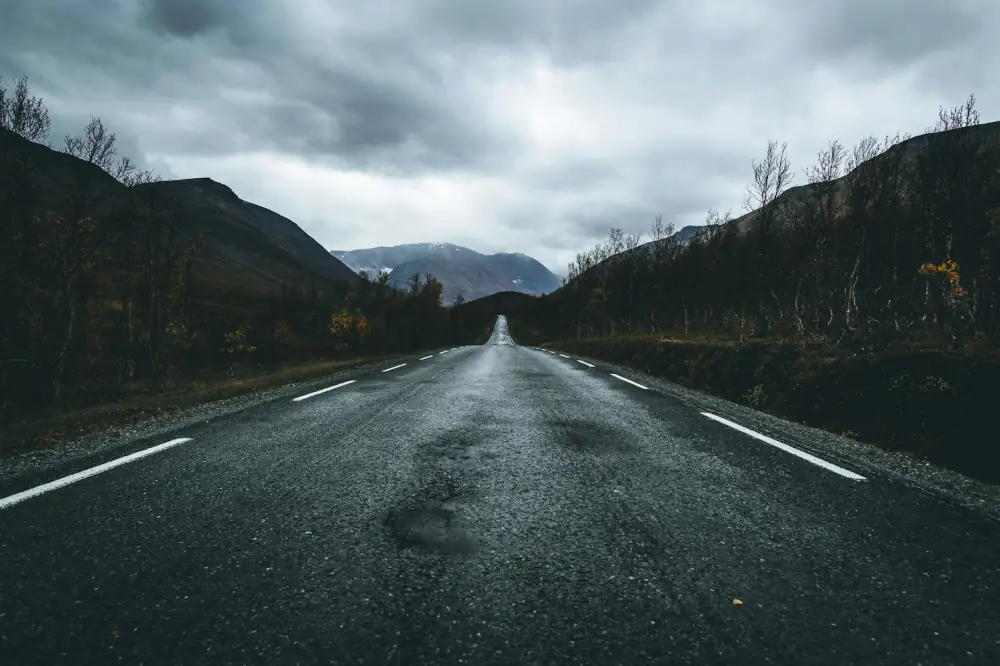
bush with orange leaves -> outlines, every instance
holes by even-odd
[[[353,314],[343,309],[331,316],[331,322],[329,328],[330,332],[343,344],[363,344],[367,337],[368,327],[368,319],[360,310],[356,310]]]
[[[254,352],[257,347],[249,341],[249,329],[245,326],[241,326],[231,333],[226,333],[224,337],[226,345],[226,351],[231,355]]]
[[[335,313],[331,316],[331,322],[329,328],[330,332],[336,337],[341,338],[347,335],[352,327],[352,319],[350,314],[344,309],[339,312]]]
[[[937,274],[942,275],[949,280],[951,286],[950,289],[953,296],[958,297],[964,296],[965,292],[960,282],[960,277],[958,271],[958,264],[951,260],[940,264],[926,263],[921,266],[918,272],[922,275],[928,276]]]
[[[295,338],[293,331],[285,321],[277,321],[273,327],[273,339],[280,345],[287,345],[293,343]]]

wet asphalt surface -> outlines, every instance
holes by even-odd
[[[277,400],[135,445],[127,453],[183,436],[192,440],[0,510],[0,664],[74,664],[995,664],[1000,663],[1000,525],[983,514],[874,475],[853,481],[705,417],[689,405],[557,354],[511,344],[501,320],[489,344],[455,349],[387,372],[371,371],[350,384],[304,400]],[[115,457],[111,456],[0,482],[0,499]]]

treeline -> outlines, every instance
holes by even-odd
[[[194,259],[202,249],[203,236],[178,233],[174,203],[154,185],[160,178],[117,153],[116,136],[95,117],[79,136],[65,136],[60,150],[79,159],[52,161],[49,112],[22,76],[9,91],[0,80],[0,213],[5,240],[0,246],[0,416],[3,420],[116,399],[137,392],[157,391],[186,379],[228,376],[277,368],[284,363],[407,351],[452,343],[452,332],[439,281],[416,275],[407,289],[390,288],[386,275],[355,282],[281,284],[270,299],[240,294],[237,275],[225,298],[203,296],[221,291],[192,269]]]
[[[940,110],[937,125],[922,137],[866,138],[850,150],[833,140],[806,172],[808,185],[785,192],[794,178],[786,147],[771,141],[762,160],[753,164],[753,178],[744,204],[748,214],[738,219],[710,211],[706,227],[686,244],[671,236],[673,228],[656,219],[650,243],[614,228],[605,242],[578,256],[562,289],[524,307],[520,315],[546,339],[566,339],[655,332],[682,335],[704,334],[737,338],[790,338],[874,347],[916,340],[937,344],[997,342],[1000,331],[1000,155],[997,126],[980,126],[973,96],[964,106]]]

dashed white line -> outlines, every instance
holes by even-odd
[[[754,431],[741,425],[711,413],[701,411],[702,415],[768,444],[849,479],[860,481],[866,480],[866,478],[858,474],[774,439],[770,437]]]
[[[48,483],[43,484],[22,492],[0,499],[0,510],[5,509],[15,504],[53,490],[57,489],[128,463],[192,440],[186,437],[175,439],[90,468]]]
[[[357,380],[349,380],[302,396],[294,398],[293,401],[301,401],[345,386],[355,382]]]
[[[567,355],[563,354],[560,353],[559,355],[564,358],[571,358]]]
[[[576,359],[578,363],[580,363],[590,368],[594,368],[595,366],[594,365],[582,360],[578,359]]]
[[[612,373],[611,372],[611,376],[642,389],[648,390],[648,387],[626,378],[616,374]]]
[[[403,363],[383,370],[381,372],[385,373],[405,366],[406,364],[407,363]]]
[[[421,358],[417,360],[423,361],[421,360],[426,360],[430,358],[432,358],[433,354]]]
[[[439,355],[442,355],[446,353],[451,350],[446,350],[439,352]]]

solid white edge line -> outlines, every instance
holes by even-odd
[[[0,499],[0,510],[5,509],[15,504],[109,470],[128,463],[186,442],[191,441],[192,438],[185,437],[175,439],[107,462],[16,494]]]
[[[580,363],[588,367],[592,368],[596,367],[594,365],[582,360],[578,359],[576,359],[578,363]]]
[[[407,363],[403,363],[383,370],[381,372],[385,373],[405,366],[406,364]]]
[[[293,401],[300,401],[334,390],[355,382],[357,380],[349,380],[302,396],[294,398]]]
[[[612,377],[616,377],[615,378],[645,390],[648,390],[648,387],[645,386],[634,381],[613,373],[610,373]]]
[[[701,412],[702,415],[768,444],[842,476],[852,480],[863,481],[868,480],[863,476],[788,445],[719,416],[706,412]]]
[[[426,356],[419,359],[417,360],[423,361],[421,360],[426,360],[430,358],[432,358],[433,354]]]

